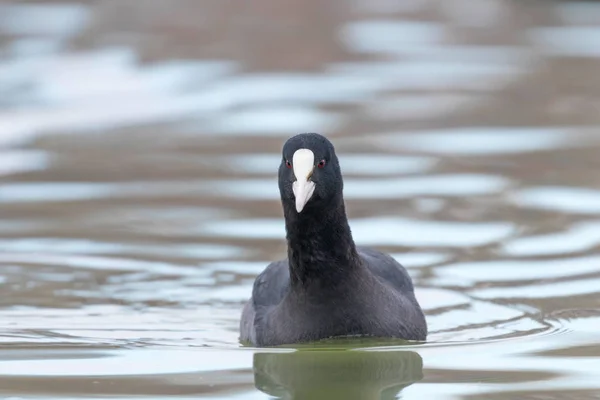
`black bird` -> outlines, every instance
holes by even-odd
[[[304,133],[292,137],[284,144],[279,172],[279,187],[285,220],[288,255],[286,259],[271,263],[255,280],[251,297],[243,309],[240,325],[240,340],[256,346],[273,346],[313,341],[326,338],[345,336],[367,336],[413,340],[426,340],[427,324],[421,308],[415,297],[412,280],[405,269],[390,256],[374,249],[358,247],[354,243],[346,214],[343,196],[343,179],[334,147],[328,139],[316,133]]]

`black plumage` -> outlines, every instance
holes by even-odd
[[[331,337],[356,335],[395,338],[410,340],[426,340],[427,326],[423,312],[415,297],[412,281],[406,270],[390,256],[373,249],[355,246],[347,219],[343,196],[343,179],[334,147],[324,136],[314,133],[304,133],[291,138],[284,144],[279,172],[279,186],[285,221],[288,255],[286,259],[273,262],[256,278],[251,297],[243,309],[240,325],[240,340],[258,346],[271,346],[312,341]],[[296,209],[293,183],[296,178],[290,162],[298,149],[310,149],[314,155],[314,164],[309,180],[314,183],[314,192],[300,213]]]

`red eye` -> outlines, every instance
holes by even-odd
[[[326,161],[324,159],[322,160],[318,163],[318,167],[321,168],[322,168],[326,165]]]
[[[292,168],[292,165],[290,161],[286,160],[286,164],[287,168]]]

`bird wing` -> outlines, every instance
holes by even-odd
[[[414,292],[412,280],[406,269],[401,264],[388,254],[366,247],[359,247],[357,250],[366,267],[383,282],[394,289],[403,293],[410,292]]]
[[[244,307],[240,323],[240,339],[244,341],[256,342],[256,327],[260,322],[268,310],[277,305],[282,301],[289,286],[289,271],[287,259],[271,262],[255,279],[251,297]]]
[[[256,277],[253,288],[252,298],[255,309],[277,305],[282,301],[289,285],[289,273],[288,260],[284,259],[270,263],[263,272]]]

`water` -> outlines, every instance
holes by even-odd
[[[0,2],[0,398],[149,398],[265,399],[269,398],[340,399],[600,398],[600,182],[598,178],[600,145],[598,89],[600,5],[590,2],[517,2],[505,0],[462,0],[343,2],[333,5],[260,2],[232,6],[226,2],[116,1],[95,2]],[[432,332],[425,344],[356,340],[266,350],[239,346],[237,335],[240,312],[255,277],[270,261],[284,256],[283,225],[275,177],[281,145],[286,138],[299,131],[319,131],[331,137],[340,153],[351,225],[356,241],[388,251],[409,269]]]

